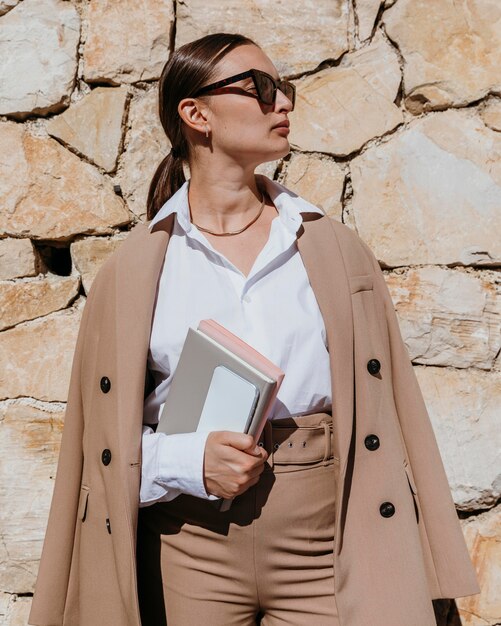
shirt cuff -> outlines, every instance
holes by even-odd
[[[164,433],[155,433],[143,434],[143,439],[148,437],[150,462],[146,461],[145,478],[164,490],[173,490],[176,494],[183,493],[210,500],[216,500],[220,497],[207,493],[203,479],[204,457],[206,441],[209,432],[199,432],[181,433],[168,435]]]

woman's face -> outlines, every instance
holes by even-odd
[[[243,165],[256,164],[281,158],[290,152],[287,129],[282,128],[278,129],[271,128],[281,122],[287,120],[292,108],[292,102],[278,89],[275,104],[265,104],[255,97],[257,93],[252,78],[250,77],[224,87],[225,93],[207,94],[206,98],[196,99],[200,111],[191,118],[191,122],[197,122],[197,131],[203,133],[202,139],[197,142],[210,146],[215,154],[225,155]],[[217,74],[209,81],[212,83],[253,68],[263,70],[278,80],[279,75],[274,65],[268,57],[259,47],[252,45],[244,45],[232,50],[219,62]],[[209,128],[209,138],[205,139],[205,123]],[[194,99],[188,99],[192,104]],[[232,91],[236,87],[241,88]]]

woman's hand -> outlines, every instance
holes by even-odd
[[[233,498],[242,493],[257,482],[264,468],[264,464],[268,458],[268,454],[264,448],[256,445],[252,436],[248,434],[229,431],[214,431],[208,434],[205,447],[204,464],[204,480],[206,489],[209,494],[224,498]]]

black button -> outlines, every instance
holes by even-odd
[[[366,437],[364,441],[366,448],[372,451],[379,449],[380,443],[379,439],[376,435],[372,434],[371,434]]]
[[[111,456],[112,458],[111,451],[108,449],[104,449],[102,453],[102,462],[106,467],[111,461]]]
[[[367,368],[369,372],[373,375],[375,375],[379,373],[381,365],[378,359],[370,359],[367,364]]]
[[[384,502],[380,507],[380,513],[383,517],[388,518],[394,515],[395,511],[395,509],[394,505],[390,502]]]
[[[105,376],[101,378],[100,383],[101,390],[105,393],[109,392],[109,391],[111,387],[111,382],[108,377]]]

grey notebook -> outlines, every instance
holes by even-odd
[[[231,430],[255,435],[263,424],[261,419],[275,389],[277,383],[235,354],[201,331],[189,328],[177,366],[159,420],[157,431],[169,434],[192,432],[199,430]]]

